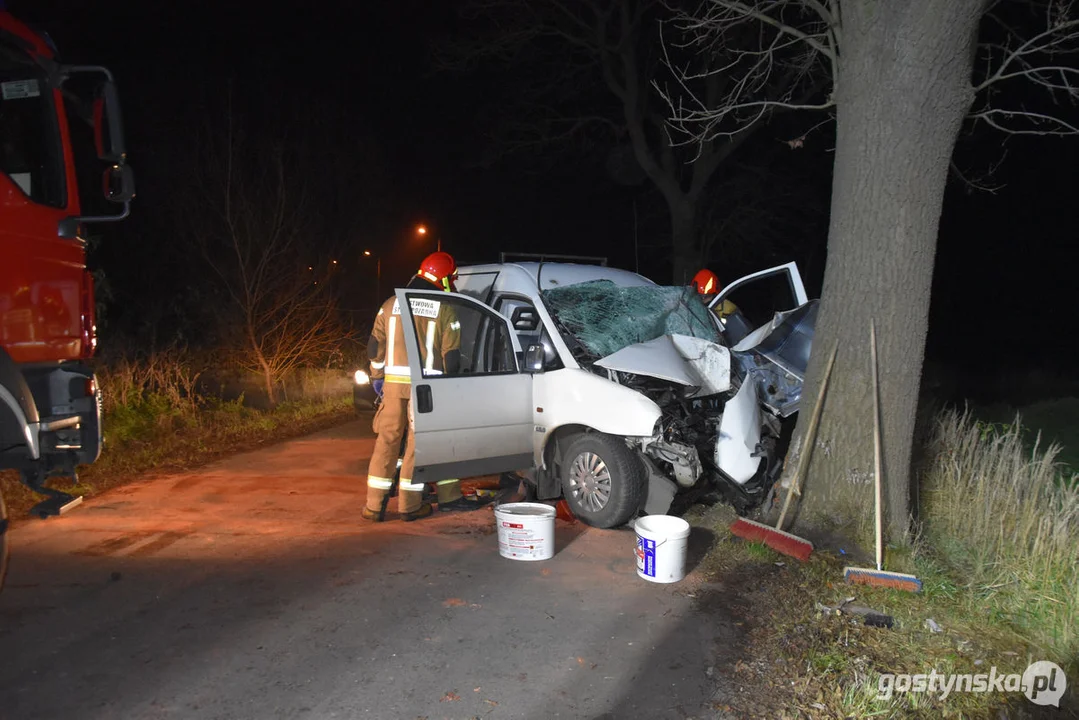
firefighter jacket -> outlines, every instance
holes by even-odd
[[[718,303],[712,308],[712,312],[721,320],[725,320],[729,316],[738,311],[737,306],[729,300],[725,299]]]
[[[428,298],[411,298],[410,303],[421,354],[421,365],[426,376],[437,375],[444,373],[446,353],[460,349],[460,325],[455,310],[450,304]],[[410,371],[404,336],[404,329],[399,305],[396,297],[390,297],[379,309],[371,335],[377,343],[376,351],[370,359],[371,375],[373,379],[383,378],[386,383],[410,384]]]

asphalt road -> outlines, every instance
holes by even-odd
[[[134,719],[139,718],[529,718],[712,718],[720,665],[729,662],[734,628],[723,607],[723,588],[702,583],[694,571],[683,582],[661,586],[637,578],[631,530],[597,530],[557,521],[555,557],[528,563],[499,557],[492,510],[376,525],[361,520],[366,466],[373,442],[363,421],[220,462],[199,471],[154,478],[95,497],[64,517],[23,522],[13,533],[13,553],[7,584],[0,596],[0,718]],[[706,547],[708,535],[695,530],[689,547],[691,568]]]

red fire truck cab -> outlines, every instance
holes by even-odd
[[[111,73],[103,67],[60,65],[51,40],[5,12],[0,1],[0,469],[17,469],[26,485],[47,498],[33,509],[41,517],[59,514],[78,500],[44,485],[51,476],[74,479],[77,466],[95,462],[102,448],[100,393],[88,362],[96,348],[94,281],[86,267],[85,223],[119,220],[127,216],[134,193],[134,178],[126,159],[117,91]],[[89,161],[102,163],[104,198],[123,207],[116,215],[83,216],[77,184],[76,156],[83,158],[71,134],[84,123],[92,128],[93,146]],[[0,536],[7,529],[0,511]],[[86,129],[88,150],[91,133]]]

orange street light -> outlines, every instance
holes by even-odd
[[[426,236],[428,233],[428,228],[423,224],[417,226],[416,231],[417,236]],[[436,250],[440,252],[441,250],[441,236],[439,235],[436,239]]]

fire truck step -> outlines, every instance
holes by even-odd
[[[83,500],[83,496],[75,496],[65,493],[58,493],[34,505],[30,512],[32,515],[36,515],[45,520],[48,516],[58,516],[64,514],[73,509],[81,504]]]

